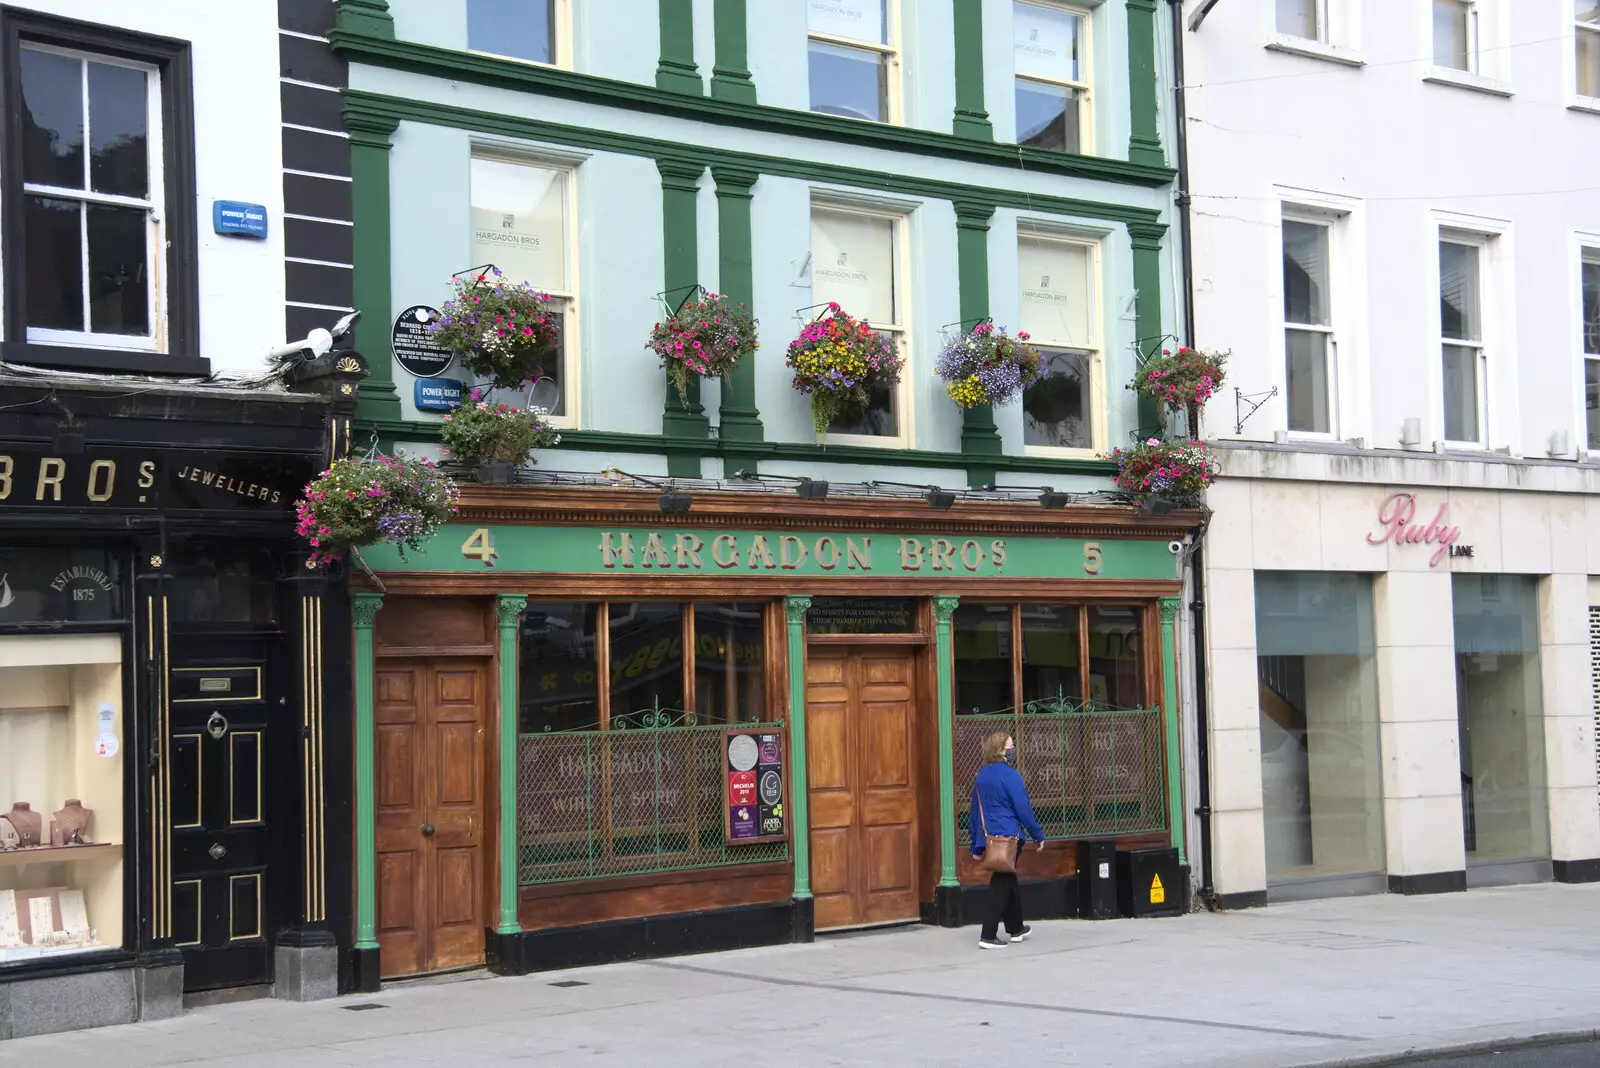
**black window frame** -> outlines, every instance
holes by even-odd
[[[178,375],[210,374],[210,360],[200,354],[197,197],[195,173],[191,45],[185,41],[0,6],[0,114],[5,115],[0,145],[0,257],[6,281],[3,312],[4,336],[0,349],[5,361],[59,369]],[[22,125],[19,52],[24,41],[136,61],[155,66],[160,77],[166,253],[165,280],[166,351],[156,353],[28,341],[24,289],[16,281],[27,277],[23,219]]]

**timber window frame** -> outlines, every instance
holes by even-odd
[[[0,242],[4,280],[4,358],[9,361],[53,368],[157,374],[208,374],[211,363],[199,353],[198,244],[195,181],[191,55],[188,42],[0,7],[0,67],[4,72],[0,95],[6,122],[0,153]],[[87,187],[74,189],[26,181],[21,56],[23,50],[83,61],[86,80],[90,63],[146,74],[146,197],[106,196]],[[144,212],[148,334],[136,335],[95,332],[87,311],[82,330],[30,329],[25,280],[30,276],[25,218],[28,200],[48,199],[78,202],[85,228],[91,206]],[[80,264],[87,255],[85,230],[80,229]],[[86,176],[91,168],[92,149],[84,152]],[[86,307],[91,278],[84,277]],[[87,111],[91,102],[87,97],[79,105]]]
[[[808,106],[810,111],[890,125],[904,124],[904,98],[900,0],[856,0],[864,4],[877,4],[882,23],[877,40],[816,27],[811,17],[814,0],[808,0],[807,40]],[[813,79],[812,63],[817,57],[831,55],[837,58],[872,56],[877,64],[880,81],[877,116],[829,109],[825,101],[820,107]]]
[[[1489,360],[1492,347],[1488,338],[1487,313],[1492,303],[1490,274],[1488,261],[1492,235],[1442,227],[1437,238],[1439,325],[1436,334],[1441,388],[1440,433],[1445,444],[1476,450],[1488,449],[1490,439]],[[1452,380],[1457,391],[1470,383],[1473,395],[1460,404],[1452,427],[1451,408]],[[1470,258],[1470,277],[1462,273],[1459,286],[1446,272],[1447,256],[1460,260],[1463,269]],[[1445,308],[1458,308],[1460,323],[1451,330]],[[1448,299],[1452,290],[1462,299],[1456,304]]]
[[[574,44],[572,0],[537,0],[545,5],[545,18],[548,58],[542,59],[505,52],[490,48],[476,47],[473,42],[473,7],[479,4],[489,5],[504,0],[465,0],[467,24],[467,50],[476,54],[489,55],[535,66],[570,70],[574,69],[573,59],[575,51]],[[493,21],[491,13],[485,9],[483,17],[487,21]]]
[[[1046,225],[1030,225],[1025,219],[1018,224],[1019,298],[1027,289],[1027,279],[1022,276],[1022,257],[1030,244],[1041,250],[1054,246],[1084,256],[1085,291],[1083,295],[1085,335],[1073,338],[1067,330],[1050,333],[1019,314],[1019,328],[1030,332],[1029,343],[1039,351],[1042,358],[1041,370],[1048,376],[1053,361],[1077,359],[1089,375],[1085,399],[1088,444],[1079,446],[1028,444],[1029,390],[1022,396],[1024,455],[1070,458],[1101,456],[1108,447],[1108,371],[1104,348],[1102,261],[1102,241],[1090,236],[1059,231]]]
[[[1600,236],[1592,239],[1580,238],[1578,253],[1578,341],[1580,370],[1579,381],[1581,404],[1579,414],[1580,425],[1584,428],[1584,440],[1579,446],[1579,456],[1600,454]]]
[[[1086,8],[1053,0],[1013,0],[1013,70],[1015,114],[1018,128],[1015,133],[1017,143],[1082,155],[1093,154],[1095,149],[1094,64],[1094,14]],[[1070,58],[1076,69],[1074,78],[1044,73],[1041,69],[1024,69],[1018,61],[1022,43],[1014,40],[1021,28],[1017,24],[1019,14],[1028,7],[1076,19],[1077,25],[1073,41],[1077,54]],[[1020,105],[1025,86],[1036,87],[1033,92],[1056,90],[1065,96],[1068,108],[1074,111],[1075,142],[1061,146],[1045,145],[1032,138],[1024,140],[1020,126]],[[1046,128],[1042,128],[1033,135],[1038,138]]]
[[[1577,107],[1600,111],[1600,0],[1595,0],[1592,7],[1586,11],[1577,8],[1575,3],[1573,26],[1574,42],[1572,52],[1575,74],[1571,83],[1578,102]]]
[[[1292,436],[1335,441],[1340,432],[1340,386],[1339,334],[1335,326],[1334,278],[1335,218],[1285,205],[1282,220],[1282,250],[1284,295],[1282,323],[1284,347],[1286,426]],[[1309,289],[1304,309],[1294,308],[1290,292],[1291,238],[1297,230],[1302,237],[1314,229],[1320,237],[1321,277],[1312,277],[1314,271],[1306,271],[1310,286],[1321,288],[1314,300]],[[1320,380],[1306,383],[1314,394],[1321,392],[1320,405],[1313,398],[1311,425],[1296,425],[1297,377],[1295,373],[1296,343],[1321,345],[1321,367]]]

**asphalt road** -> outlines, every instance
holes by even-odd
[[[1597,1068],[1600,1064],[1600,1042],[1584,1042],[1567,1045],[1547,1046],[1442,1059],[1430,1059],[1404,1062],[1407,1068]]]

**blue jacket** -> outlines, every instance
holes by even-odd
[[[1037,841],[1045,841],[1045,835],[1034,814],[1021,774],[1002,760],[983,766],[976,775],[973,800],[969,813],[969,839],[973,856],[981,856],[985,849],[985,826],[989,835],[1021,837],[1023,827]],[[982,803],[982,821],[979,812],[979,798]]]

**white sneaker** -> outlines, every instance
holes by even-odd
[[[981,949],[994,949],[1005,948],[1007,943],[998,939],[994,939],[980,938],[979,945]]]

